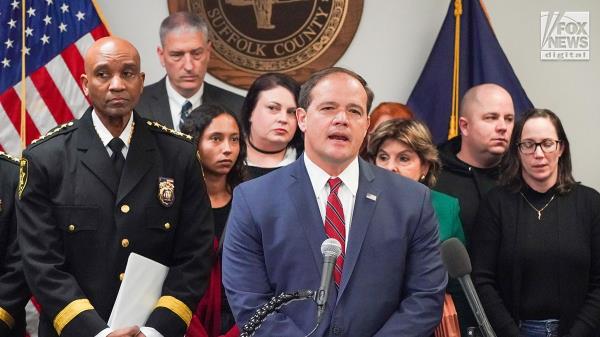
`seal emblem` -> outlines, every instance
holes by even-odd
[[[175,190],[174,179],[170,178],[163,177],[159,177],[158,188],[158,198],[161,204],[165,207],[170,207],[173,205],[175,197]]]
[[[247,88],[258,75],[267,72],[285,72],[302,82],[314,71],[333,65],[345,51],[356,31],[362,12],[363,0],[190,0],[184,1],[178,0],[179,7],[173,6],[177,10],[187,9],[196,14],[204,16],[209,26],[209,33],[213,51],[208,70],[212,75],[235,86]]]

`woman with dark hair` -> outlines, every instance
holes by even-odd
[[[382,123],[374,130],[368,143],[367,152],[368,159],[376,165],[408,178],[422,183],[431,188],[435,185],[439,173],[441,169],[441,162],[438,156],[438,151],[432,141],[431,135],[428,129],[422,122],[415,120],[392,119]],[[454,237],[465,243],[465,239],[459,215],[460,208],[457,198],[435,191],[431,190],[431,201],[439,223],[439,236],[441,242]],[[448,284],[446,297],[444,303],[444,315],[441,323],[436,329],[435,337],[453,337],[460,333],[455,301],[466,302],[458,282],[450,280]]]
[[[247,166],[249,179],[263,175],[275,169],[286,165],[296,160],[301,153],[303,148],[302,134],[298,128],[295,114],[300,86],[295,80],[286,75],[278,73],[267,73],[258,77],[249,88],[240,113],[242,125],[247,137],[248,149]]]
[[[591,188],[576,183],[572,175],[570,145],[559,118],[550,110],[532,109],[516,124],[512,134],[511,145],[502,163],[501,185],[488,193],[480,207],[472,241],[473,277],[485,311],[497,335],[510,337],[567,336],[600,336],[600,194]]]
[[[224,229],[231,208],[232,194],[233,188],[243,181],[245,176],[244,160],[246,155],[246,147],[240,124],[235,115],[218,106],[212,105],[203,105],[193,110],[189,118],[182,127],[182,132],[193,136],[197,144],[197,154],[200,160],[208,194],[211,202],[215,228],[214,249],[216,258],[212,269],[208,287],[195,312],[186,336],[191,337],[213,337],[222,336],[233,337],[239,335],[239,331],[235,324],[235,320],[227,302],[221,282],[220,254]]]

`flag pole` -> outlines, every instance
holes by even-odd
[[[111,30],[105,17],[100,6],[97,4],[96,0],[92,0],[92,3],[99,17],[101,22],[105,27],[109,35],[113,35]]]
[[[26,81],[26,63],[25,65],[26,57],[25,49],[26,47],[26,38],[25,34],[26,24],[26,0],[22,0],[22,32],[21,36],[22,40],[21,61],[21,84],[20,88],[21,94],[21,106],[20,132],[21,146],[23,150],[26,146]]]
[[[458,135],[458,115],[460,96],[459,84],[460,78],[460,26],[463,9],[462,8],[462,0],[455,0],[454,4],[455,6],[454,14],[455,18],[455,28],[454,51],[453,77],[452,98],[452,107],[450,119],[450,123],[448,133],[448,140]]]

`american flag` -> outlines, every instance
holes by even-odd
[[[87,0],[0,0],[0,150],[20,157],[21,149],[21,129],[25,130],[24,141],[28,144],[55,126],[81,116],[89,104],[81,89],[80,76],[84,71],[83,57],[88,47],[96,40],[109,34],[93,1]],[[24,45],[26,74],[24,89],[22,85],[22,57]],[[21,105],[25,101],[25,123],[22,129]],[[25,24],[23,29],[23,17],[25,17]],[[23,32],[26,37],[23,44]]]

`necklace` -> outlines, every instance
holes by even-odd
[[[538,209],[534,206],[533,205],[521,191],[520,193],[521,195],[524,199],[529,205],[532,208],[537,212],[538,216],[538,220],[541,220],[541,217],[542,213],[549,205],[554,199],[556,195],[555,193],[550,199],[542,208]]]
[[[273,154],[277,154],[287,149],[287,146],[280,150],[273,151],[269,151],[261,149],[255,146],[252,142],[248,136],[248,144],[255,150],[260,153],[269,155]]]

